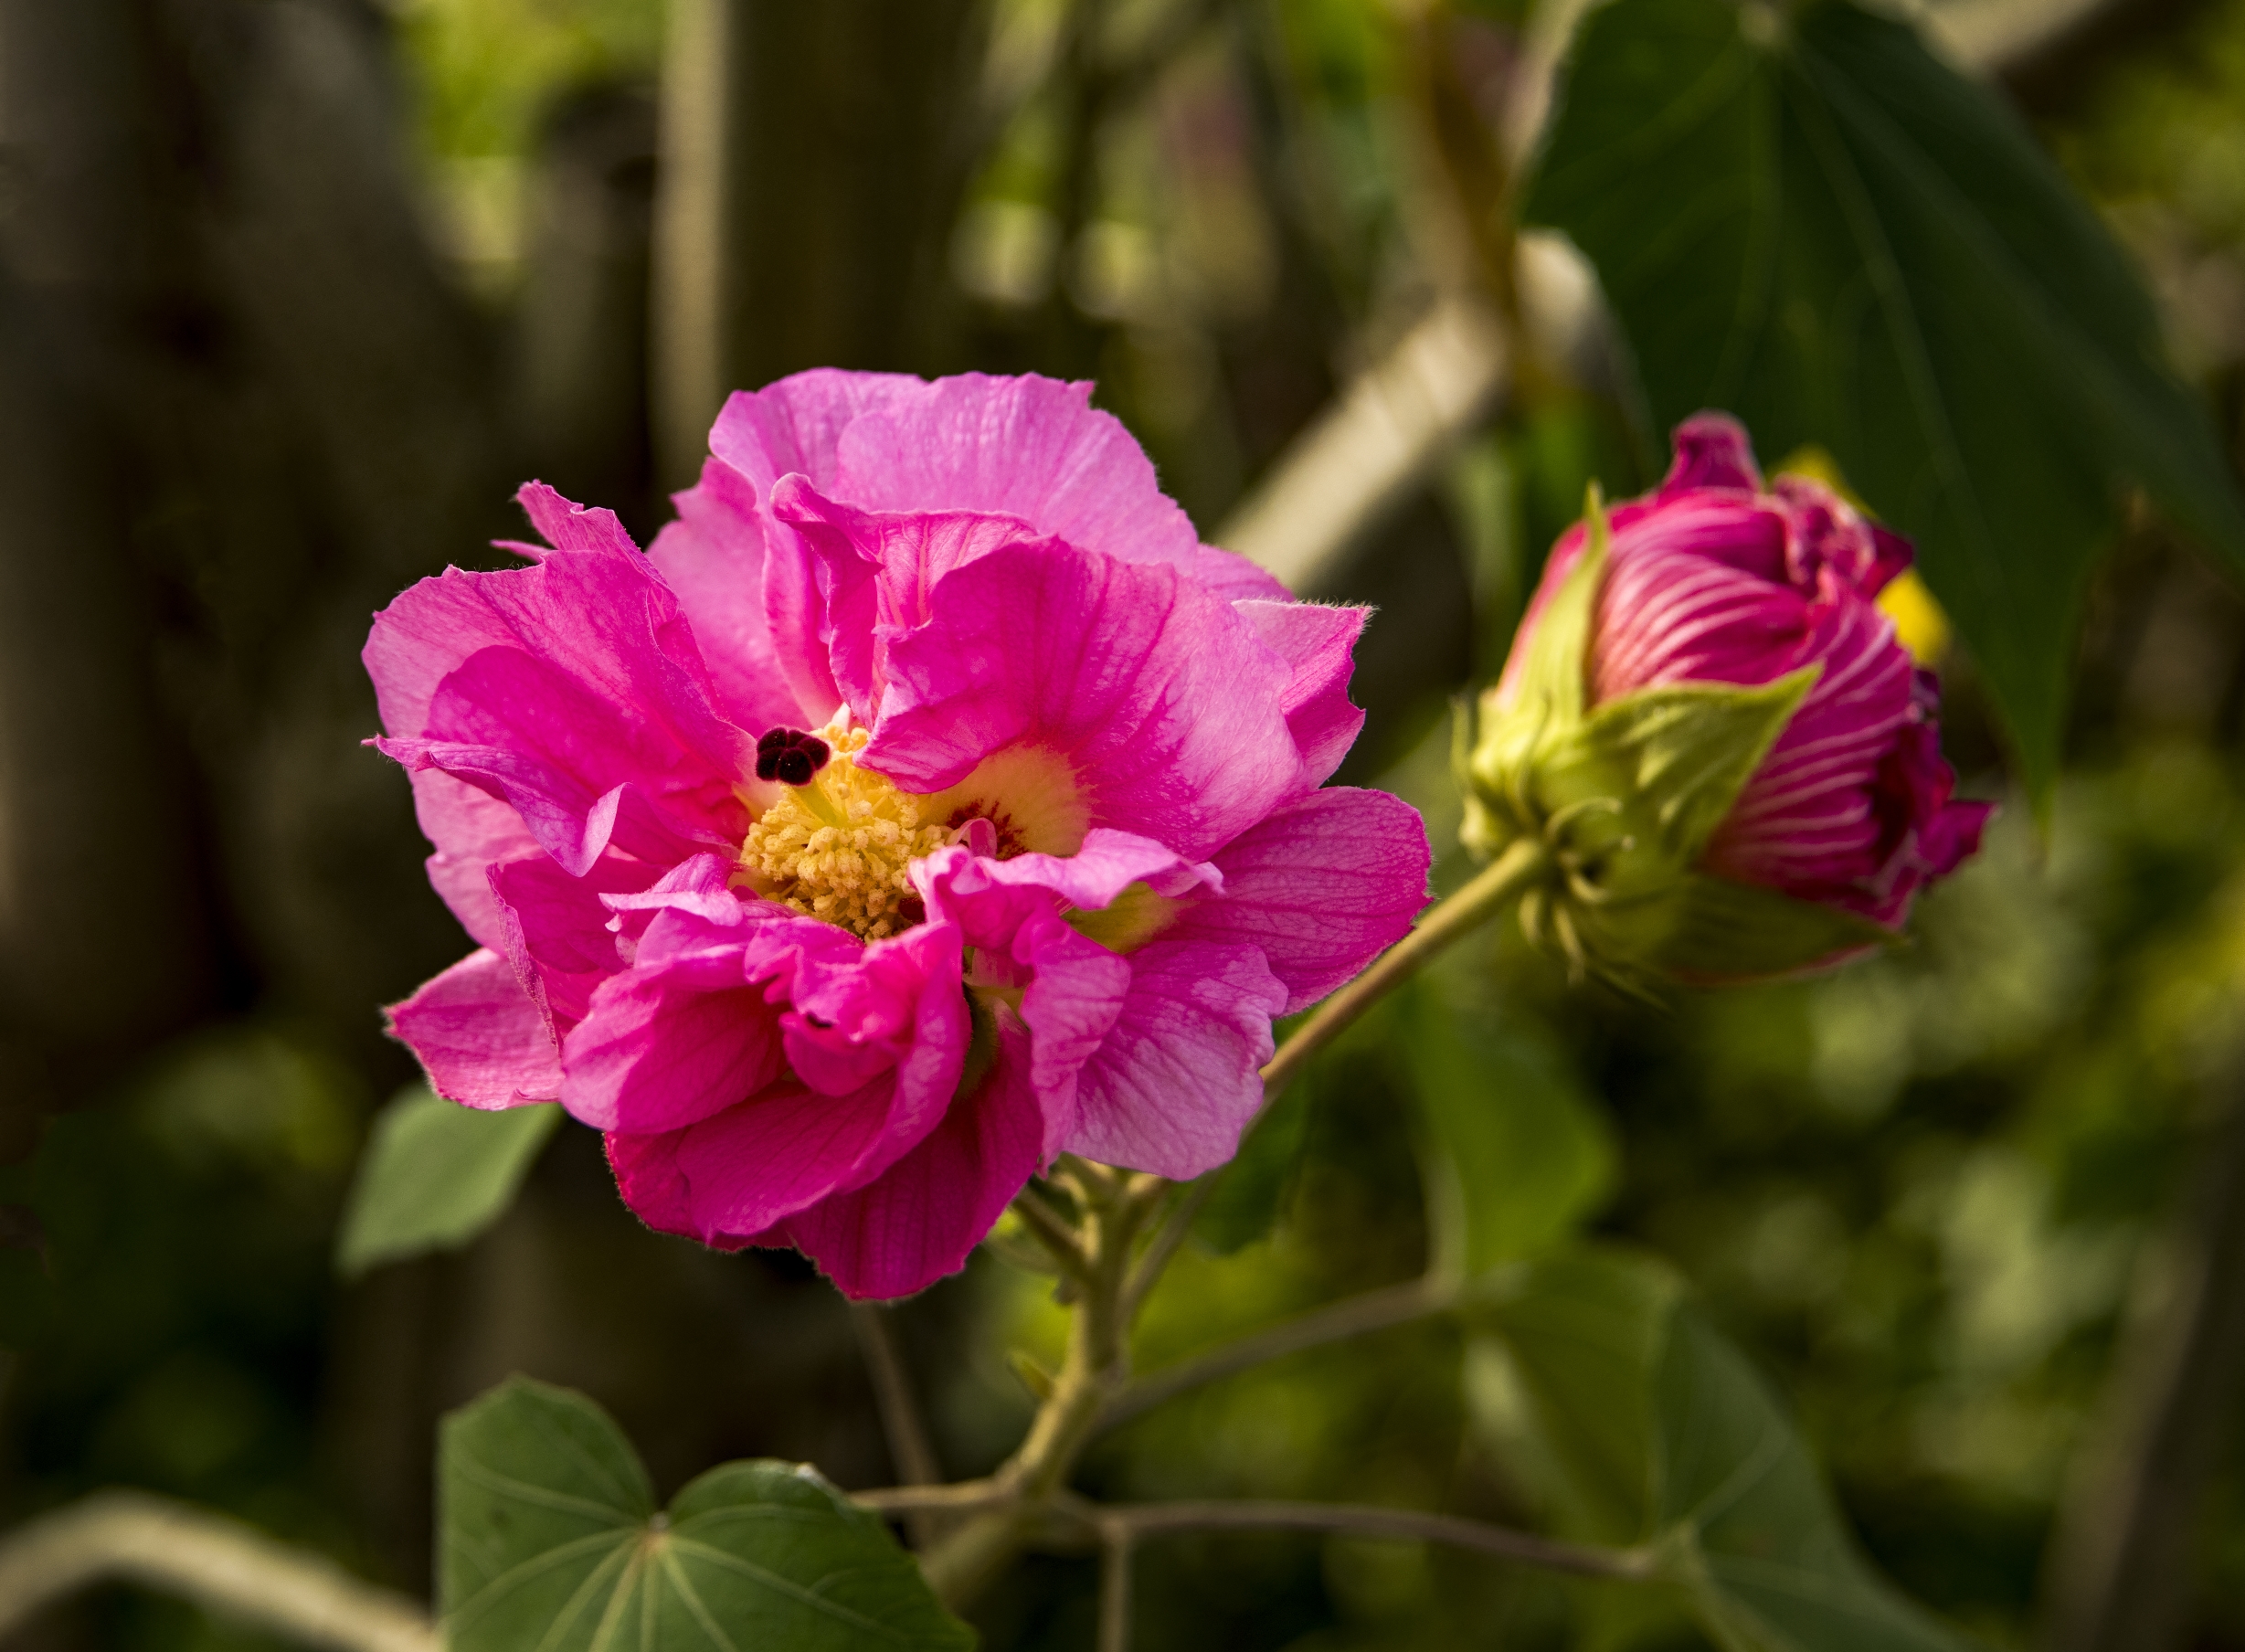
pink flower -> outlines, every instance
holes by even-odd
[[[1812,666],[1818,674],[1700,852],[1699,872],[1848,913],[1890,930],[1901,927],[1918,890],[1975,852],[1992,805],[1953,800],[1954,773],[1939,754],[1936,677],[1915,665],[1872,598],[1912,560],[1910,545],[1811,480],[1786,474],[1765,489],[1745,430],[1729,416],[1702,412],[1678,428],[1674,464],[1658,492],[1611,510],[1609,558],[1592,609],[1585,668],[1591,709],[1647,690],[1684,683],[1767,684]],[[1580,524],[1555,546],[1494,698],[1499,708],[1517,689],[1543,615],[1588,544]]]
[[[730,400],[700,481],[644,556],[608,512],[579,509],[535,482],[519,496],[547,546],[516,546],[535,567],[425,579],[378,616],[365,653],[389,736],[376,743],[411,771],[434,884],[481,948],[390,1012],[441,1095],[484,1108],[552,1098],[604,1132],[622,1195],[650,1224],[715,1245],[795,1244],[855,1297],[905,1295],[958,1267],[1031,1175],[1064,1150],[1181,1179],[1225,1160],[1258,1100],[1273,1019],[1323,997],[1405,930],[1424,896],[1427,847],[1414,811],[1384,793],[1322,787],[1361,725],[1345,693],[1363,610],[1300,604],[1242,558],[1203,545],[1120,425],[1088,407],[1088,386],[973,376],[940,381],[819,370]]]

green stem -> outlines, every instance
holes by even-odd
[[[955,1610],[969,1603],[1022,1553],[1096,1427],[1106,1404],[1129,1380],[1123,1290],[1136,1237],[1160,1188],[1144,1186],[1138,1178],[1079,1176],[1076,1188],[1085,1199],[1085,1223],[1069,1247],[1082,1267],[1064,1361],[1022,1446],[990,1478],[1006,1500],[965,1521],[922,1556],[922,1570],[937,1597]]]
[[[1414,929],[1352,981],[1327,999],[1291,1035],[1262,1070],[1265,1096],[1243,1131],[1242,1141],[1311,1056],[1354,1023],[1382,997],[1404,982],[1435,955],[1513,903],[1545,874],[1550,857],[1541,841],[1523,836],[1472,879],[1427,912]],[[1131,1318],[1169,1265],[1217,1183],[1213,1174],[1188,1188],[1156,1234],[1128,1288],[1126,1307]]]
[[[1407,980],[1435,955],[1517,899],[1545,873],[1549,852],[1540,839],[1522,837],[1462,887],[1432,908],[1411,932],[1355,979],[1326,1000],[1293,1033],[1262,1071],[1265,1096],[1257,1119],[1314,1054],[1354,1023],[1382,997]]]
[[[1068,1276],[1075,1295],[1065,1358],[1022,1445],[977,1495],[973,1512],[920,1557],[923,1572],[937,1597],[955,1610],[965,1607],[1013,1562],[1069,1498],[1065,1484],[1075,1462],[1129,1381],[1128,1340],[1138,1308],[1173,1255],[1213,1182],[1205,1178],[1173,1206],[1162,1228],[1134,1268],[1131,1262],[1139,1229],[1170,1185],[1160,1179],[1071,1161],[1061,1171],[1083,1209],[1083,1221],[1072,1230],[1056,1210],[1027,1193],[1016,1205],[1030,1231],[1049,1248]],[[1263,1069],[1264,1096],[1257,1119],[1309,1058],[1436,954],[1516,898],[1546,871],[1546,854],[1540,842],[1521,841],[1425,915],[1415,929],[1311,1014]]]

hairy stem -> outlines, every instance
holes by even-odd
[[[1549,853],[1540,841],[1523,837],[1464,885],[1427,912],[1415,927],[1350,982],[1326,999],[1264,1067],[1265,1110],[1313,1054],[1350,1027],[1387,993],[1402,984],[1437,954],[1516,900],[1543,873]]]
[[[212,1610],[305,1646],[342,1652],[439,1652],[439,1638],[426,1610],[404,1596],[354,1578],[325,1558],[285,1545],[236,1520],[143,1493],[102,1492],[26,1525],[0,1541],[0,1638],[8,1636],[41,1609],[80,1589],[105,1581],[128,1581],[185,1596]]]
[[[1012,1500],[1016,1493],[990,1477],[945,1485],[903,1486],[853,1491],[846,1494],[857,1505],[883,1513],[905,1513],[922,1510],[966,1513]]]

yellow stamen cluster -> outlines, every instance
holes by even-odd
[[[908,863],[951,841],[944,821],[923,821],[920,799],[898,789],[892,780],[852,761],[869,740],[865,729],[821,731],[833,755],[806,787],[786,789],[750,829],[738,856],[744,880],[764,895],[809,916],[839,925],[869,940],[892,935],[908,926],[903,904],[916,897],[905,874]]]

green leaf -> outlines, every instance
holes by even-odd
[[[611,1419],[584,1396],[518,1376],[444,1420],[439,1445],[439,1600],[450,1652],[584,1652],[629,1646],[636,1652],[747,1652],[768,1647],[803,1652],[969,1648],[973,1634],[945,1613],[886,1528],[808,1467],[758,1460],[725,1465],[697,1477],[659,1515],[643,1467]]]
[[[376,1117],[347,1202],[337,1246],[337,1269],[347,1276],[419,1253],[463,1245],[490,1226],[508,1207],[536,1153],[558,1125],[563,1113],[556,1103],[488,1112],[461,1107],[416,1085],[401,1091]]]
[[[1745,421],[1764,455],[1822,445],[1872,506],[1918,545],[1926,578],[1977,657],[2038,789],[2055,775],[2071,642],[2089,572],[2113,535],[2119,492],[2139,483],[2190,530],[2245,561],[2245,518],[2205,412],[2164,365],[2151,304],[2113,242],[2006,105],[1934,59],[1907,26],[1837,0],[1816,0],[1795,12],[1729,0],[1612,0],[1582,28],[1524,216],[1566,231],[1594,263],[1634,352],[1651,415],[1663,428],[1702,408],[1725,408]]]
[[[1402,992],[1397,1033],[1414,1081],[1427,1170],[1429,1213],[1438,1268],[1454,1276],[1476,1277],[1502,1264],[1550,1249],[1601,1204],[1612,1188],[1615,1156],[1609,1128],[1553,1039],[1520,1017],[1456,1007],[1435,979],[1421,979]]]
[[[1706,983],[1782,977],[1835,961],[1846,956],[1900,944],[1896,934],[1853,913],[1710,875],[1698,874],[1689,883],[1675,927],[1663,940],[1654,961],[1662,972],[1680,981]]]
[[[1697,1314],[1672,1275],[1657,1264],[1609,1253],[1559,1259],[1523,1272],[1513,1289],[1491,1299],[1477,1318],[1501,1355],[1501,1378],[1481,1383],[1499,1399],[1484,1408],[1493,1431],[1546,1494],[1560,1529],[1591,1541],[1654,1545],[1676,1601],[1728,1652],[1964,1652],[1973,1644],[1898,1594],[1864,1562],[1805,1446],[1751,1364]]]

